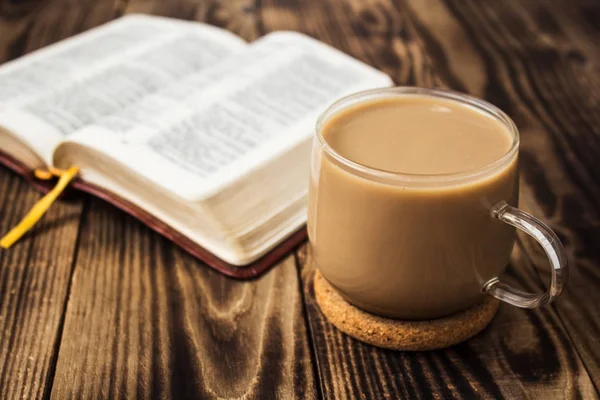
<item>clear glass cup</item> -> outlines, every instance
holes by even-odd
[[[351,303],[372,313],[394,318],[411,319],[428,319],[442,317],[467,308],[487,294],[518,307],[533,308],[547,304],[560,295],[568,275],[567,256],[556,234],[538,219],[516,208],[518,201],[518,158],[519,134],[515,125],[507,115],[489,103],[457,92],[411,87],[398,87],[361,92],[344,98],[331,105],[318,120],[312,155],[309,199],[308,232],[316,266],[336,290]],[[346,159],[329,146],[322,134],[323,127],[330,118],[356,104],[398,96],[422,96],[453,101],[500,121],[512,135],[512,146],[503,156],[489,165],[460,173],[425,175],[395,173],[368,167]],[[522,230],[538,241],[548,256],[552,273],[550,286],[545,293],[528,293],[502,282],[499,278],[508,264],[515,239],[515,228]]]

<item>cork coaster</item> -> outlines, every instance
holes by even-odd
[[[419,321],[408,321],[396,320],[378,316],[368,313],[352,305],[343,299],[317,269],[315,274],[314,285],[315,294],[318,305],[329,321],[341,331],[356,339],[378,347],[407,351],[419,351],[441,349],[464,341],[472,337],[484,329],[493,318],[498,308],[499,301],[490,296],[486,296],[481,302],[466,310],[450,316],[433,320]]]

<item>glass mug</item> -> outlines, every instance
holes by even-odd
[[[543,223],[534,217],[512,206],[518,204],[518,161],[519,133],[514,123],[505,113],[487,102],[456,92],[410,87],[399,87],[366,91],[343,98],[329,107],[318,120],[312,154],[309,194],[308,233],[316,266],[328,282],[349,302],[371,313],[398,319],[429,319],[443,317],[465,309],[477,302],[486,294],[513,305],[526,308],[534,308],[547,304],[560,295],[567,278],[568,270],[566,254],[557,236]],[[322,134],[325,123],[338,113],[362,102],[411,95],[450,100],[483,113],[501,122],[512,135],[512,146],[501,158],[481,168],[458,173],[430,175],[414,175],[388,172],[368,167],[346,159],[328,145]],[[499,277],[507,267],[515,240],[516,228],[522,230],[540,243],[549,258],[552,273],[550,287],[542,294],[527,293],[502,282]]]

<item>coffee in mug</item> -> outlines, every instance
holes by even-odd
[[[319,120],[313,149],[309,195],[308,231],[315,262],[322,274],[347,301],[369,312],[388,317],[404,319],[431,319],[449,315],[468,308],[487,293],[517,306],[534,307],[547,303],[560,294],[566,275],[566,257],[557,237],[549,228],[535,218],[512,207],[518,205],[518,131],[509,117],[491,104],[465,95],[447,91],[416,88],[392,88],[364,92],[342,99],[330,107]],[[550,289],[544,294],[527,294],[503,284],[498,278],[507,266],[515,238],[515,226],[537,238],[549,255],[553,276]]]

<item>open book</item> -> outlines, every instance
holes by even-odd
[[[21,172],[53,166],[62,170],[76,164],[81,172],[73,186],[102,197],[136,216],[211,265],[234,276],[239,266],[253,265],[252,271],[239,274],[244,277],[259,273],[277,258],[266,256],[296,232],[292,243],[303,239],[311,141],[317,116],[335,99],[359,90],[392,85],[390,77],[324,44],[296,32],[273,32],[250,44],[224,30],[204,24],[132,14],[0,66],[0,149],[4,163]]]

